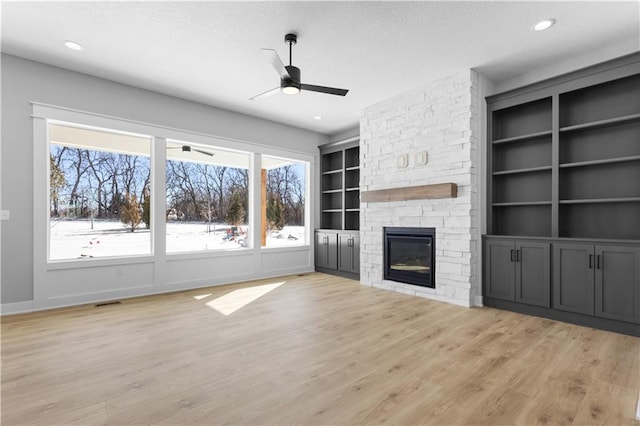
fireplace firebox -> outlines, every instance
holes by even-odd
[[[435,228],[384,227],[384,279],[426,287],[435,288]]]

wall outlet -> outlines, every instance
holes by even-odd
[[[409,155],[405,153],[405,154],[398,155],[396,161],[397,168],[404,168],[408,167],[409,160],[408,156]]]
[[[5,221],[11,220],[10,219],[10,211],[8,210],[0,210],[0,220]]]
[[[415,165],[418,166],[423,166],[427,164],[428,160],[428,155],[426,151],[422,151],[415,154]]]

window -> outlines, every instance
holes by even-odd
[[[150,198],[151,184],[150,153],[151,141],[150,137],[50,123],[49,129],[49,260],[55,260],[147,254],[151,254],[150,219]]]
[[[72,261],[80,259],[206,252],[281,247],[308,247],[310,218],[308,184],[312,156],[292,154],[293,158],[278,156],[279,150],[266,148],[269,154],[259,152],[265,148],[250,144],[104,118],[87,116],[87,123],[77,124],[65,118],[53,118],[42,121],[41,134],[48,142],[47,152],[40,151],[38,161],[49,166],[39,180],[47,176],[47,186],[37,188],[37,195],[46,216],[35,222],[42,239],[42,259],[48,262]],[[145,262],[149,259],[134,260],[126,262]]]
[[[306,180],[308,164],[304,162],[268,156],[262,156],[263,193],[263,226],[266,231],[261,245],[268,247],[302,245],[306,243],[305,239],[306,231],[305,222]]]
[[[168,253],[222,249],[242,249],[248,245],[248,216],[249,154],[171,140],[167,142],[166,183],[166,217],[167,221],[166,248]]]

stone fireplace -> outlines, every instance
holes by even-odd
[[[466,306],[479,305],[480,297],[477,262],[480,254],[478,248],[479,209],[477,171],[477,164],[479,105],[477,74],[471,70],[466,70],[366,108],[362,113],[360,129],[360,186],[361,194],[360,217],[360,268],[361,284]],[[385,229],[401,228],[430,228],[436,230],[433,239],[434,275],[433,287],[405,281],[393,274],[385,273]],[[457,187],[457,192],[446,197],[432,197],[428,191],[424,196],[402,198],[401,194],[412,194],[417,187],[438,187],[446,183]],[[367,196],[385,191],[398,195],[384,198]]]

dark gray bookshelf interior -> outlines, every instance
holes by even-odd
[[[336,230],[359,230],[359,223],[360,193],[359,188],[360,173],[359,162],[359,145],[343,147],[334,152],[321,152],[321,228]]]
[[[540,91],[543,97],[518,103],[516,98],[490,110],[490,171],[489,176],[490,194],[490,235],[580,238],[640,239],[640,75],[636,74],[563,92],[562,84],[550,97],[550,89]],[[596,75],[591,81],[606,78]],[[531,99],[531,92],[522,98]],[[555,129],[553,113],[557,115]]]

